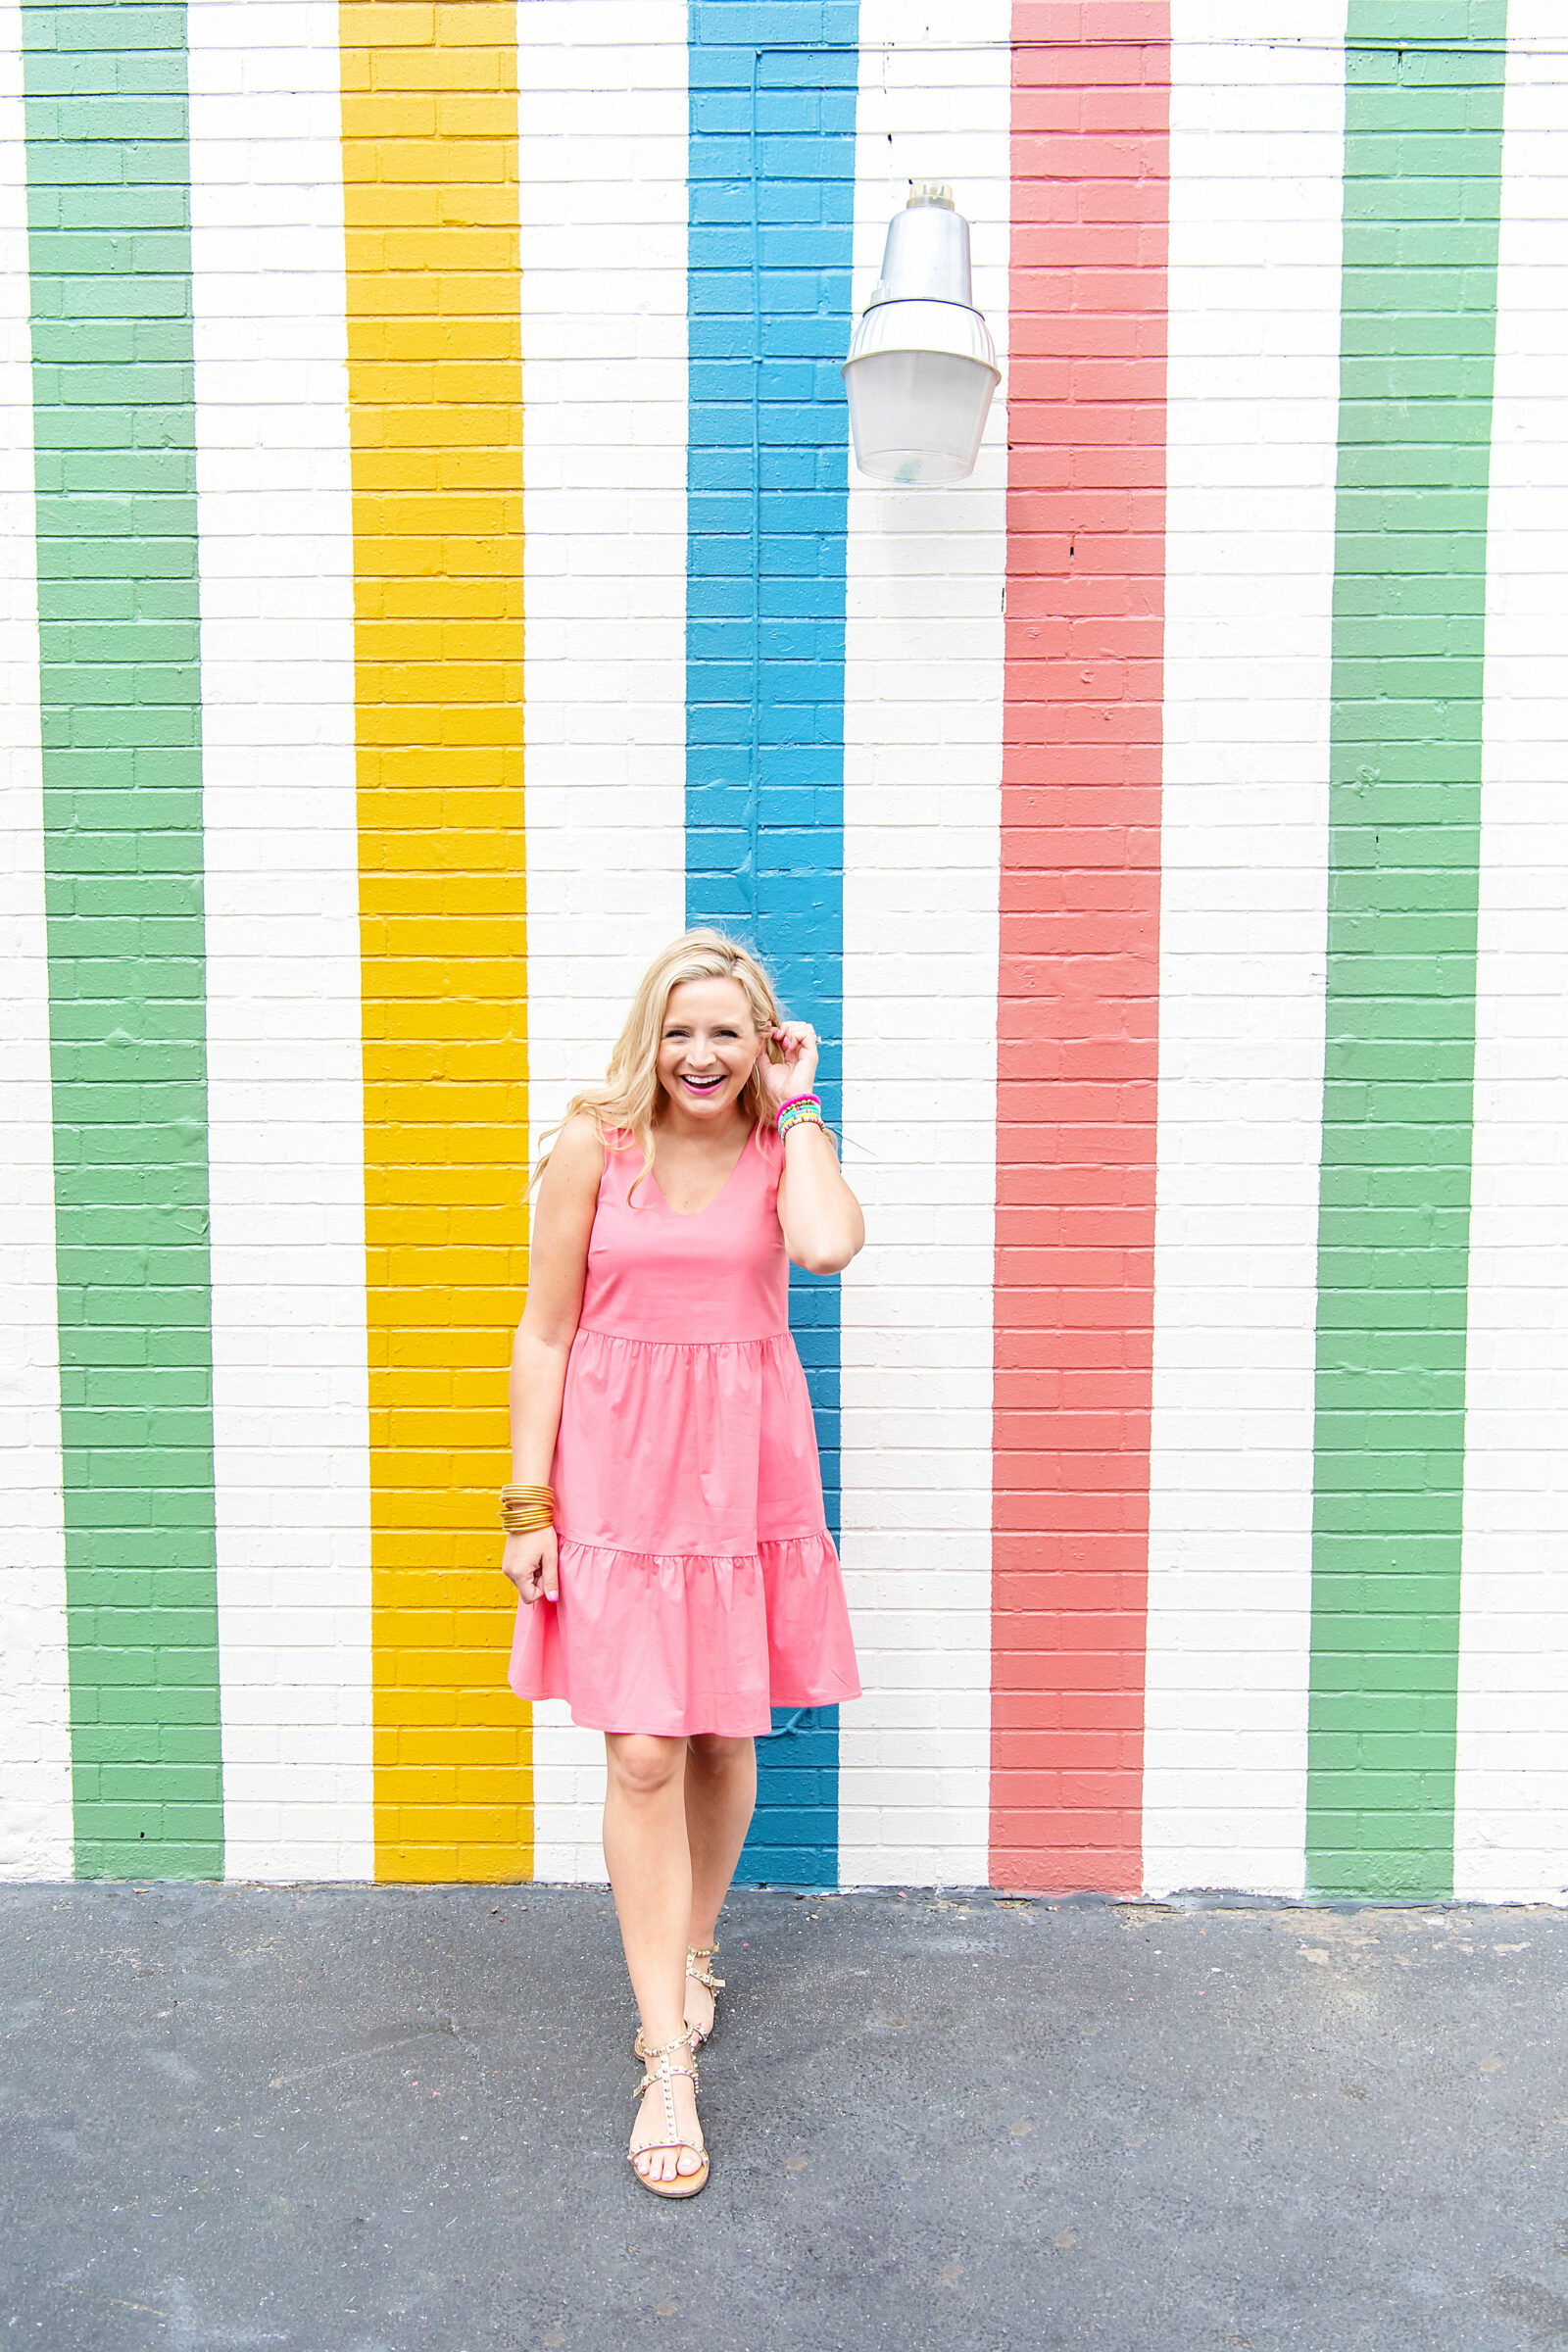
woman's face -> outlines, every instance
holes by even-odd
[[[669,993],[659,1049],[658,1073],[663,1093],[689,1116],[705,1123],[722,1124],[729,1116],[764,1046],[764,1035],[754,1027],[744,990],[734,979],[716,978],[679,982]]]

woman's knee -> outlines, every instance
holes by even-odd
[[[614,1786],[627,1794],[642,1796],[655,1795],[679,1781],[684,1769],[687,1741],[679,1739],[666,1739],[649,1735],[608,1735],[606,1740],[608,1773]]]
[[[751,1761],[756,1745],[751,1738],[729,1738],[717,1735],[703,1734],[690,1737],[688,1745],[692,1758],[701,1769],[710,1772],[727,1772],[741,1769]]]

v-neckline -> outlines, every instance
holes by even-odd
[[[687,1222],[707,1214],[723,1197],[735,1179],[755,1139],[756,1127],[748,1132],[739,1153],[729,1172],[716,1192],[701,1208],[689,1211],[675,1209],[664,1194],[657,1174],[657,1165],[650,1172],[650,1179],[668,1213]]]

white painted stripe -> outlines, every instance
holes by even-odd
[[[1568,98],[1554,0],[1512,0],[1504,140],[1490,507],[1464,1520],[1454,1859],[1456,1895],[1486,1901],[1568,1901],[1568,1589],[1562,1572],[1568,1530],[1568,815],[1561,770],[1568,734]]]
[[[865,1696],[840,1716],[840,1876],[843,1884],[983,1884],[988,1880],[997,978],[1005,552],[1005,387],[993,403],[979,464],[969,481],[939,492],[891,491],[850,472],[846,695],[844,986],[846,1171],[865,1203],[869,1239],[842,1286],[843,1555]],[[1005,364],[1010,186],[1010,13],[1004,0],[935,0],[915,21],[894,0],[861,0],[854,261],[857,308],[877,280],[887,226],[917,176],[947,179],[971,226],[975,293]]]
[[[559,1117],[570,1093],[599,1079],[646,962],[684,926],[684,801],[687,381],[687,10],[680,0],[533,0],[517,11],[522,328],[524,362],[525,697],[529,1067],[535,1140]],[[540,1880],[602,1882],[603,1738],[571,1727],[563,1702],[534,1708],[535,1874]]]
[[[1145,1787],[1145,1883],[1150,1891],[1218,1886],[1297,1895],[1303,1886],[1310,1616],[1317,1205],[1322,1085],[1343,149],[1343,0],[1299,0],[1291,22],[1301,50],[1249,42],[1256,16],[1246,0],[1178,0],[1173,12],[1164,759],[1158,1138]]]
[[[353,734],[352,564],[337,11],[328,0],[192,0],[188,18],[202,638],[215,1424],[226,1868],[233,1877],[345,1879],[372,1876],[369,1517],[358,874]]]
[[[5,1496],[4,1557],[0,1561],[0,1879],[70,1878],[74,1864],[55,1247],[47,950],[44,889],[25,155],[22,94],[20,9],[9,2],[0,7],[0,1491]]]

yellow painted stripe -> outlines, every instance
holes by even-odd
[[[495,1491],[506,1475],[505,1364],[526,1278],[525,1165],[527,1142],[522,761],[522,484],[515,8],[374,1],[340,8],[354,532],[372,1516],[376,1873],[383,1880],[484,1880],[531,1874],[532,1813],[528,1718],[505,1686],[511,1592],[498,1574]]]

